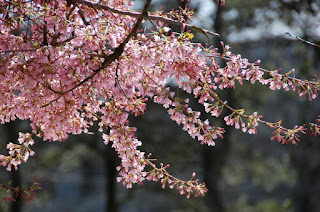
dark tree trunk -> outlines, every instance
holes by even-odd
[[[106,182],[106,198],[107,196],[106,205],[106,212],[117,212],[118,210],[117,195],[117,183],[116,179],[117,173],[116,169],[117,163],[117,156],[113,148],[112,150],[110,146],[106,146],[104,155],[105,159]]]
[[[223,202],[219,188],[218,183],[221,176],[221,172],[229,151],[230,141],[228,135],[224,135],[224,140],[216,144],[216,146],[214,147],[203,146],[202,153],[203,166],[204,176],[204,181],[209,191],[204,198],[205,198],[206,204],[210,212],[221,212],[225,211]]]
[[[209,191],[208,192],[205,197],[206,204],[210,212],[221,212],[225,211],[221,193],[219,189],[218,183],[220,179],[222,169],[227,159],[228,154],[230,147],[230,137],[232,128],[228,127],[224,122],[223,127],[225,128],[226,132],[222,141],[215,144],[217,145],[213,147],[203,146],[202,152],[203,156],[202,158],[203,162],[204,180]],[[222,24],[221,22],[222,8],[218,6],[215,16],[214,21],[214,31],[218,33],[222,33]],[[228,103],[233,105],[236,103],[232,97],[232,90],[225,90],[223,97],[227,99]],[[221,36],[220,38],[214,38],[214,46],[219,47],[219,51],[222,51],[220,43]]]
[[[302,140],[299,144],[298,148],[294,148],[291,152],[292,165],[294,166],[297,172],[297,182],[294,190],[293,197],[294,207],[296,212],[305,212],[303,211],[313,212],[320,211],[319,202],[320,198],[320,146],[319,139],[311,136],[303,136]],[[311,69],[317,70],[319,67],[320,49],[309,46],[306,46],[307,49],[314,50],[313,61],[312,66],[308,66],[310,63],[310,59],[307,54],[305,55],[304,62],[300,70],[301,78],[311,79],[312,77]],[[314,111],[314,109],[308,100],[305,100],[300,110],[300,123],[307,123],[311,121],[307,119],[307,115],[310,111]],[[319,43],[319,41],[314,41],[306,36],[302,36],[307,40],[311,40],[312,42]],[[316,108],[318,110],[314,112],[318,112],[320,110]]]
[[[7,133],[7,137],[8,141],[10,141],[14,143],[16,143],[18,138],[18,132],[16,128],[17,128],[17,122],[12,122],[5,124],[5,126]],[[21,189],[21,180],[20,171],[13,168],[12,167],[12,171],[10,173],[11,180],[12,182],[12,186],[15,187],[19,186]],[[21,196],[17,196],[19,197],[13,197],[17,200],[16,201],[12,201],[11,204],[10,211],[13,212],[20,212],[22,209],[22,204],[23,204]]]
[[[21,187],[21,182],[20,171],[18,170],[12,170],[10,174],[10,175],[12,182],[12,186],[17,187],[17,186]],[[16,201],[12,201],[11,204],[11,212],[20,212],[22,208],[22,204],[23,204],[21,196],[17,196],[19,197],[15,197]]]
[[[319,142],[312,138],[304,139],[299,146],[299,149],[295,149],[292,155],[292,162],[297,172],[297,183],[294,190],[293,200],[294,206],[296,212],[302,212],[306,211],[311,212],[315,212],[320,210],[319,202],[320,196],[320,191],[319,193],[320,185],[320,159],[319,154],[320,150],[320,146]]]

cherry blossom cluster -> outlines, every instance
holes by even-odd
[[[146,180],[161,180],[163,187],[167,182],[171,188],[177,187],[181,194],[201,196],[206,192],[205,185],[192,178],[188,181],[178,180],[166,172],[167,166],[158,167],[138,148],[143,144],[135,135],[136,130],[128,121],[129,114],[142,115],[146,109],[148,100],[161,104],[168,112],[172,120],[182,125],[192,138],[197,139],[203,144],[214,146],[216,138],[222,138],[225,130],[218,126],[212,126],[208,120],[201,120],[199,111],[194,111],[188,103],[188,99],[182,99],[177,92],[171,92],[168,86],[171,82],[177,83],[178,88],[194,96],[211,116],[218,118],[223,110],[228,110],[230,114],[224,117],[225,123],[250,134],[256,134],[258,122],[264,124],[275,130],[272,139],[285,143],[297,144],[299,135],[306,132],[305,125],[291,129],[284,128],[280,122],[274,123],[265,121],[256,112],[251,115],[245,114],[245,109],[234,109],[219,97],[219,91],[225,89],[234,89],[246,82],[268,85],[271,90],[285,89],[286,91],[297,90],[300,96],[306,96],[311,100],[317,98],[320,87],[319,81],[311,81],[296,79],[294,70],[281,75],[280,70],[270,71],[260,68],[260,61],[251,63],[246,59],[232,53],[229,46],[221,43],[225,51],[219,53],[217,48],[204,46],[192,41],[194,36],[193,31],[215,36],[217,34],[188,23],[192,18],[193,12],[186,7],[166,13],[162,11],[148,12],[151,0],[147,0],[141,13],[129,9],[134,1],[124,0],[106,0],[48,1],[38,0],[30,1],[16,0],[10,1],[0,0],[0,123],[4,124],[16,119],[29,120],[32,132],[19,134],[18,145],[11,142],[7,145],[9,156],[0,155],[0,164],[10,171],[13,165],[16,170],[23,160],[25,162],[35,153],[28,147],[34,143],[32,137],[38,137],[50,141],[63,141],[71,134],[89,133],[90,127],[97,123],[105,144],[111,143],[122,162],[117,168],[119,175],[118,180],[129,188]],[[318,123],[309,125],[314,135],[320,135]],[[140,29],[143,21],[150,21],[152,28]],[[180,32],[173,32],[172,25],[182,26]],[[218,64],[218,58],[227,61],[223,68]],[[153,169],[149,172],[145,170],[149,167]]]
[[[202,121],[200,118],[200,112],[198,111],[194,111],[186,104],[187,105],[178,104],[178,102],[176,102],[172,105],[176,107],[168,109],[168,113],[170,114],[171,119],[178,123],[183,125],[183,130],[187,131],[191,137],[195,139],[197,137],[198,140],[201,141],[201,144],[206,144],[209,146],[214,146],[215,144],[214,140],[218,138],[218,137],[223,138],[224,129],[217,126],[211,126],[209,122],[209,120]]]
[[[278,124],[271,126],[271,127],[276,129],[273,134],[275,135],[270,139],[273,140],[278,140],[276,141],[281,142],[284,144],[290,143],[295,144],[301,140],[299,140],[299,136],[297,133],[307,134],[306,133],[306,127],[305,129],[304,125],[300,126],[295,125],[293,129],[287,129],[280,126],[280,121]]]
[[[117,178],[118,182],[123,181],[123,185],[126,185],[127,188],[132,188],[132,184],[136,183],[141,184],[145,180],[146,172],[144,171],[145,165],[144,156],[144,152],[141,152],[136,148],[141,145],[141,142],[135,138],[133,134],[136,129],[125,126],[119,126],[119,127],[111,129],[109,134],[103,134],[103,138],[106,144],[109,142],[112,142],[112,147],[117,151],[118,155],[121,160],[121,165],[117,167],[118,172],[119,170],[120,177]]]

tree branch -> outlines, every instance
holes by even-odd
[[[217,33],[215,33],[208,30],[206,30],[200,27],[195,26],[191,24],[186,23],[182,23],[176,20],[157,15],[147,14],[148,18],[152,19],[150,20],[155,20],[163,22],[168,24],[172,24],[180,26],[184,26],[188,28],[204,34],[209,34],[217,37],[221,36]],[[104,10],[109,11],[117,14],[129,16],[134,17],[140,17],[141,15],[141,13],[132,11],[125,11],[117,9],[104,5],[97,3],[90,2],[85,0],[78,0],[77,3],[85,5],[89,7]]]

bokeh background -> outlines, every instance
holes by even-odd
[[[161,162],[171,165],[169,172],[181,179],[189,179],[194,170],[199,179],[206,182],[209,191],[205,197],[187,199],[175,190],[161,189],[160,183],[146,182],[141,186],[136,185],[131,189],[124,188],[121,183],[116,182],[117,172],[114,168],[120,163],[110,146],[105,146],[97,129],[92,129],[93,135],[70,136],[67,141],[54,143],[39,141],[32,147],[36,153],[26,164],[20,165],[19,171],[6,172],[4,167],[0,169],[0,182],[5,183],[11,180],[23,186],[31,185],[34,175],[40,179],[42,190],[38,191],[34,201],[26,203],[20,200],[13,204],[0,201],[0,211],[34,211],[71,211],[83,212],[87,211],[130,212],[161,212],[165,211],[176,212],[184,212],[279,211],[312,212],[320,211],[320,140],[311,136],[302,136],[299,145],[283,145],[275,141],[271,141],[272,131],[264,126],[259,126],[257,135],[249,135],[229,127],[224,139],[218,140],[215,147],[202,146],[194,140],[170,119],[163,107],[150,102],[146,113],[140,118],[131,117],[131,125],[138,128],[137,137],[144,142],[141,150],[152,153]],[[196,12],[193,24],[220,33],[220,38],[210,37],[210,41],[202,34],[196,34],[194,40],[203,44],[210,43],[220,48],[220,39],[231,46],[233,53],[240,54],[252,62],[261,59],[261,67],[271,70],[282,68],[284,73],[294,68],[298,77],[304,79],[313,79],[320,70],[320,49],[300,42],[284,33],[288,32],[320,45],[320,0],[227,0],[225,6],[218,8],[215,0],[191,0],[189,6]],[[250,112],[256,111],[270,121],[281,121],[287,127],[314,121],[320,112],[319,100],[310,102],[303,98],[298,98],[295,92],[271,91],[265,86],[246,84],[236,90],[227,90],[219,93],[235,108],[245,108]],[[28,122],[16,121],[0,127],[0,151],[5,154],[7,141],[16,141],[19,131],[28,131]],[[153,0],[152,11],[163,7],[164,11],[180,7],[185,8],[185,3],[180,0]],[[214,124],[225,125],[221,119],[213,119],[202,113],[202,119],[209,118]],[[203,111],[202,107],[194,101],[189,104],[195,109]],[[139,9],[143,6],[144,1],[136,0],[134,8]],[[0,190],[1,198],[6,194],[5,190]],[[180,95],[188,96],[181,91]]]

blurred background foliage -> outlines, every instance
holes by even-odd
[[[320,148],[319,139],[308,136],[301,137],[301,141],[297,146],[283,145],[275,141],[269,141],[272,134],[271,130],[263,126],[259,126],[257,136],[248,135],[228,127],[225,138],[218,140],[215,147],[202,146],[172,121],[162,106],[151,103],[143,117],[130,117],[131,125],[138,128],[137,136],[143,143],[141,150],[152,154],[160,162],[171,165],[169,171],[180,179],[189,179],[194,170],[201,181],[205,181],[209,189],[207,197],[187,199],[181,196],[174,190],[162,189],[159,183],[145,182],[143,186],[135,185],[133,189],[127,189],[115,181],[117,174],[115,167],[120,163],[110,146],[105,146],[97,129],[92,129],[93,135],[70,136],[67,141],[56,143],[37,141],[33,148],[37,154],[25,164],[21,165],[18,172],[7,173],[4,168],[1,169],[0,182],[12,180],[18,185],[26,186],[32,183],[33,176],[37,176],[41,181],[43,190],[37,192],[35,200],[28,203],[19,200],[15,203],[0,202],[0,211],[120,211],[188,212],[275,211],[283,212],[294,211],[320,211]],[[189,5],[195,12],[194,24],[219,33],[222,37],[209,40],[201,34],[196,34],[194,40],[204,44],[209,43],[219,46],[220,39],[231,46],[233,53],[240,54],[252,62],[261,59],[261,67],[271,70],[282,68],[284,73],[292,68],[296,68],[296,76],[305,79],[311,79],[319,72],[320,50],[287,36],[284,32],[289,32],[312,42],[320,44],[320,2],[316,0],[227,0],[224,7],[218,9],[215,0],[191,0]],[[266,87],[247,83],[237,89],[224,91],[219,93],[236,108],[244,108],[250,113],[256,111],[270,121],[282,120],[285,126],[292,127],[296,124],[313,122],[320,110],[319,100],[310,102],[300,98],[293,92],[271,91]],[[18,121],[0,126],[0,145],[1,153],[5,153],[7,141],[15,141],[19,131],[28,132],[27,122]],[[153,11],[164,5],[163,11],[185,6],[181,0],[153,0]],[[224,126],[222,120],[210,118],[194,99],[190,104],[195,109],[202,111],[202,119],[209,118],[212,123]],[[139,9],[145,1],[137,0],[134,8]],[[1,198],[6,194],[5,190],[0,190]],[[180,91],[182,97],[189,96]],[[177,89],[171,84],[172,90]]]

